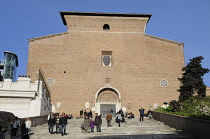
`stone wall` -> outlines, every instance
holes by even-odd
[[[29,117],[32,123],[32,127],[43,124],[48,122],[48,115],[43,115],[41,116]],[[54,117],[56,116],[59,116],[59,113],[55,113],[54,115],[53,113]],[[25,121],[26,119],[27,118],[22,118],[21,121]]]
[[[210,137],[210,131],[209,133],[210,127],[210,121],[197,119],[193,118],[192,118],[181,116],[170,114],[163,113],[154,111],[153,114],[154,119],[158,120],[158,121],[162,122],[167,125],[170,125],[168,126],[178,129],[176,130],[181,130],[187,134],[189,134],[193,135],[194,138],[199,139],[209,139]]]

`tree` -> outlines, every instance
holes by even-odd
[[[202,67],[201,63],[204,58],[201,56],[200,56],[190,59],[190,63],[188,63],[186,67],[183,67],[182,71],[184,71],[183,76],[182,78],[178,78],[178,79],[181,83],[180,89],[177,90],[180,92],[179,99],[179,103],[181,103],[186,102],[184,101],[191,99],[193,102],[194,97],[200,99],[206,96],[206,86],[203,81],[203,76],[210,71],[209,70],[208,68],[202,68]]]
[[[175,100],[173,100],[169,102],[169,106],[172,110],[172,112],[179,112],[181,110],[181,106],[179,102]]]

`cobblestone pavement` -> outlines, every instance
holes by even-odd
[[[111,125],[112,123],[112,127],[107,127],[106,121],[107,120],[103,119],[102,130],[102,132],[100,132],[82,133],[80,127],[83,121],[83,119],[78,119],[68,120],[67,131],[67,135],[61,136],[61,134],[49,134],[48,132],[48,128],[47,124],[40,125],[32,128],[30,132],[30,139],[60,139],[64,138],[79,139],[110,139],[120,139],[124,138],[135,139],[190,139],[191,137],[183,134],[182,131],[177,131],[177,130],[166,125],[160,122],[153,119],[149,120],[146,116],[144,122],[139,122],[139,118],[132,119],[128,119],[127,118],[126,123],[121,123],[121,127],[118,127],[118,124],[113,121],[115,120],[112,120]],[[16,137],[15,139],[17,138],[18,139],[20,137]]]

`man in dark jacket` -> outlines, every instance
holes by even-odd
[[[84,120],[86,115],[87,117],[87,113],[88,114],[86,110],[84,110]]]
[[[95,123],[97,131],[97,132],[101,132],[101,126],[102,122],[101,115],[98,116],[98,113],[96,113],[95,119]]]
[[[140,116],[140,121],[144,121],[144,109],[142,107],[140,110],[139,108]]]
[[[60,127],[60,131],[62,136],[65,135],[66,135],[66,128],[67,122],[67,118],[63,116],[61,116],[59,120]]]
[[[54,116],[52,115],[50,115],[50,117],[48,121],[49,134],[53,134],[53,129],[56,121],[55,120]]]
[[[80,118],[83,118],[83,108],[80,112]]]

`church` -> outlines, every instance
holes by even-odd
[[[29,44],[28,67],[27,72],[33,81],[37,80],[39,68],[41,69],[49,86],[52,102],[55,106],[57,103],[61,104],[59,111],[78,116],[81,109],[89,111],[91,110],[96,113],[102,114],[103,118],[111,109],[117,111],[122,108],[125,112],[132,112],[136,115],[139,114],[138,109],[142,107],[146,110],[159,106],[172,100],[177,100],[179,95],[178,89],[180,85],[178,78],[182,76],[182,67],[184,67],[184,44],[182,43],[150,35],[145,33],[146,27],[152,15],[148,14],[106,13],[76,12],[71,12],[61,11],[60,15],[64,25],[67,26],[67,31],[62,33],[55,34],[29,39]]]

